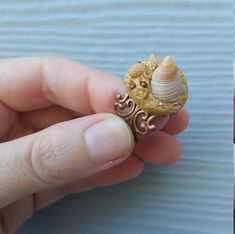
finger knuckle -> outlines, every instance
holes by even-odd
[[[60,155],[63,151],[63,147],[60,143],[59,137],[52,134],[47,134],[46,136],[38,138],[33,144],[32,147],[30,159],[31,161],[32,168],[36,177],[44,183],[54,183],[63,180],[63,176],[62,169],[58,163],[58,159]]]

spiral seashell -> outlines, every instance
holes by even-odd
[[[168,56],[163,59],[163,60],[159,65],[154,71],[152,75],[151,86],[152,92],[155,97],[159,100],[166,102],[172,102],[176,100],[180,97],[184,90],[184,86],[178,76],[178,69],[173,62],[172,57]]]

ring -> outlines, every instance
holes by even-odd
[[[134,135],[135,141],[138,142],[138,136],[143,136],[156,129],[156,125],[154,123],[154,119],[165,116],[168,116],[177,113],[183,106],[187,100],[188,96],[188,89],[187,82],[181,69],[176,66],[170,56],[168,56],[163,59],[159,59],[154,55],[150,55],[149,58],[132,65],[124,77],[124,84],[127,94],[123,97],[119,94],[117,94],[114,104],[115,113],[120,117],[125,120],[130,127]]]

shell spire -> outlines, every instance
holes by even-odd
[[[178,76],[178,69],[170,56],[166,56],[159,65],[154,71],[152,75],[151,86],[153,95],[158,99],[162,101],[168,102],[172,102],[178,99],[183,92],[184,91],[184,87],[180,80]]]

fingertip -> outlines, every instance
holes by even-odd
[[[143,160],[133,154],[128,158],[121,164],[117,166],[116,167],[117,172],[121,173],[121,176],[119,181],[116,182],[120,182],[136,178],[137,177],[141,174],[144,168],[144,164]]]
[[[149,163],[158,164],[168,164],[172,163],[176,161],[180,158],[181,152],[181,145],[177,138],[167,133],[160,131],[158,133],[154,134],[151,135],[142,139],[140,143],[135,147],[134,152],[143,160]]]
[[[181,132],[188,126],[189,120],[189,116],[188,111],[184,108],[182,108],[179,112],[171,116],[166,124],[162,129],[162,131],[167,132],[167,133],[175,135]]]
[[[129,156],[126,160],[115,166],[97,174],[90,177],[89,180],[94,184],[97,186],[107,186],[112,185],[135,178],[141,174],[144,168],[144,163],[141,159],[134,155]]]
[[[168,157],[167,155],[166,159],[163,164],[170,164],[174,163],[180,159],[182,152],[182,146],[179,140],[173,136],[171,136],[172,146],[174,149],[173,153],[171,152],[169,152]]]
[[[132,169],[131,172],[133,173],[130,173],[128,179],[132,179],[137,177],[143,172],[144,168],[144,164],[143,160],[137,157],[137,156],[134,156],[130,157],[126,160],[128,165],[132,165]]]
[[[165,116],[160,118],[155,119],[153,123],[156,127],[157,130],[161,130],[167,123],[169,119],[169,116]]]

